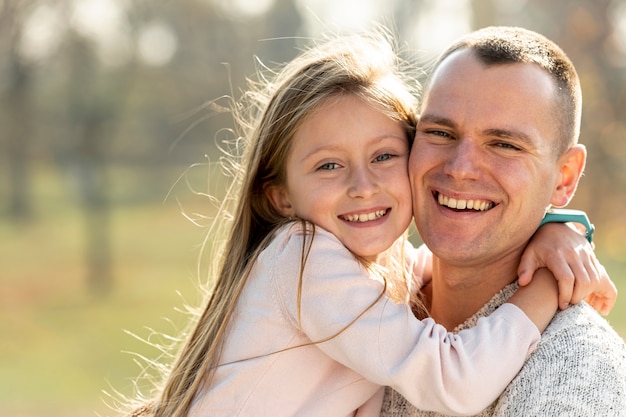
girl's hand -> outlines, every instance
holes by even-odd
[[[559,294],[559,307],[564,310],[570,304],[576,304],[584,299],[596,310],[605,315],[609,314],[616,301],[617,293],[616,287],[610,279],[605,269],[598,261],[591,245],[583,235],[563,223],[550,223],[542,226],[535,234],[527,246],[522,256],[518,270],[519,286],[525,286],[531,281],[535,271],[542,267],[548,268],[553,274],[558,282]]]
[[[615,305],[617,294],[617,290],[614,284],[610,279],[604,267],[598,263],[598,266],[600,274],[600,280],[597,287],[585,299],[585,301],[602,314],[607,316]]]

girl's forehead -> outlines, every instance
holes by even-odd
[[[403,144],[407,144],[408,140],[403,123],[391,117],[381,108],[366,102],[355,96],[345,95],[340,98],[320,107],[317,112],[302,122],[293,136],[291,153],[298,153],[293,158],[300,159],[305,159],[318,152],[322,152],[326,150],[339,150],[358,151],[360,147],[371,146],[377,146],[383,142],[399,141]]]

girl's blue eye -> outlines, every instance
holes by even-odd
[[[388,153],[384,153],[384,154],[379,155],[373,159],[375,160],[373,161],[379,162],[381,161],[385,161],[391,159],[393,155]]]

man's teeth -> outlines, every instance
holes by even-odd
[[[350,222],[365,222],[374,220],[379,218],[386,214],[386,210],[379,210],[374,212],[357,214],[349,215],[344,216],[344,219]]]
[[[493,202],[486,201],[480,200],[468,200],[456,199],[445,196],[440,193],[438,196],[438,201],[440,205],[446,206],[450,208],[457,209],[472,209],[478,211],[484,211],[488,210],[494,206]]]

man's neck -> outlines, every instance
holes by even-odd
[[[433,278],[431,284],[424,290],[431,316],[435,321],[451,331],[456,327],[463,323],[487,303],[490,299],[507,285],[517,280],[517,263],[509,265],[502,264],[470,268],[464,267],[460,268],[444,264],[434,257],[433,264]]]

